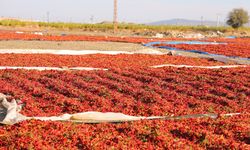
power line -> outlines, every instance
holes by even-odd
[[[201,26],[205,25],[204,24],[204,18],[205,17],[201,16]]]

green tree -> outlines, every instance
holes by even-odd
[[[248,12],[241,8],[237,8],[239,9],[234,9],[229,13],[227,23],[228,25],[234,27],[232,28],[237,28],[241,27],[245,24],[248,23],[249,19]]]

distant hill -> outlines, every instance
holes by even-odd
[[[165,20],[149,23],[146,24],[149,25],[181,25],[186,26],[184,25],[191,26],[196,26],[200,25],[211,26],[216,26],[217,24],[217,22],[215,21],[206,21],[196,20],[180,19],[172,19],[170,20]],[[224,23],[222,22],[220,22],[220,26],[224,26]]]

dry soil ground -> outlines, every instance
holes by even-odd
[[[0,49],[46,49],[71,50],[103,50],[122,51],[127,51],[132,52],[134,51],[147,49],[147,48],[139,44],[126,43],[112,42],[98,42],[78,41],[62,42],[42,41],[14,41],[10,40],[12,41],[0,41]]]

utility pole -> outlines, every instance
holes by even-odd
[[[220,14],[217,13],[217,21],[216,26],[219,27],[220,23]]]
[[[204,24],[204,18],[205,17],[201,16],[201,26],[205,25]]]
[[[95,23],[94,22],[94,15],[91,15],[90,20],[91,24]]]
[[[114,33],[117,33],[118,26],[117,15],[117,0],[114,0],[114,9],[113,22],[114,29]]]
[[[224,27],[227,26],[227,19],[225,17],[224,22]]]
[[[50,12],[48,10],[47,15],[47,23],[51,22],[50,21]]]

